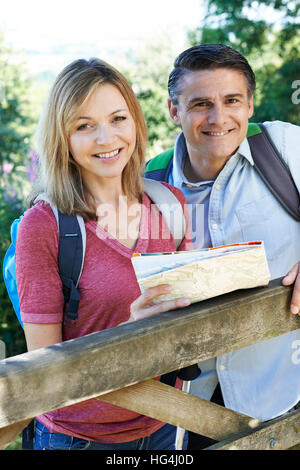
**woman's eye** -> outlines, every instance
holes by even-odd
[[[126,120],[126,117],[124,116],[115,116],[114,118],[114,122],[120,122]]]
[[[81,124],[81,125],[77,127],[77,131],[85,130],[89,128],[89,124],[85,123],[86,124]]]

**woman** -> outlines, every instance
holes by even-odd
[[[16,252],[16,271],[22,318],[28,350],[43,347],[169,310],[185,306],[189,303],[186,299],[150,304],[154,299],[169,291],[168,286],[153,288],[141,295],[131,264],[132,252],[152,252],[175,251],[173,237],[151,238],[151,201],[143,191],[142,174],[146,137],[146,127],[139,104],[129,84],[121,74],[109,65],[97,59],[75,61],[65,68],[56,79],[38,129],[38,150],[41,168],[39,192],[45,192],[60,211],[69,214],[77,213],[84,217],[87,235],[85,261],[79,284],[81,296],[76,327],[67,328],[62,324],[64,301],[57,265],[58,237],[56,221],[49,205],[40,201],[27,211],[20,224]],[[39,416],[36,421],[35,449],[172,449],[174,444],[175,428],[148,417],[96,400],[92,399]],[[179,250],[192,249],[191,242],[185,238]],[[183,205],[184,197],[177,189],[170,188]],[[124,278],[127,282],[118,282],[117,296],[115,282]]]

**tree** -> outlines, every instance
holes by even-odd
[[[172,60],[178,53],[175,49],[172,39],[167,36],[157,38],[156,41],[142,43],[138,49],[130,52],[126,57],[126,62],[117,66],[130,82],[134,90],[141,105],[147,125],[148,131],[148,137],[147,158],[151,158],[168,148],[173,146],[176,135],[178,131],[169,116],[167,103],[168,95],[167,85],[169,74],[172,68]]]
[[[10,243],[10,228],[12,221],[22,213],[25,207],[24,200],[30,188],[27,172],[29,171],[31,138],[33,131],[34,119],[29,97],[31,86],[26,74],[24,66],[16,63],[13,59],[12,49],[5,45],[3,37],[0,37],[0,165],[1,171],[0,194],[0,257],[2,261]],[[26,350],[23,332],[14,314],[11,303],[7,294],[1,268],[0,283],[0,339],[6,343],[6,356],[16,355]]]
[[[202,24],[194,30],[189,31],[188,38],[191,45],[202,43],[223,43],[233,47],[246,56],[255,71],[257,80],[257,91],[255,95],[255,114],[252,119],[257,121],[272,120],[278,119],[295,123],[299,123],[300,117],[299,101],[295,92],[300,75],[300,63],[299,52],[300,48],[299,21],[300,3],[287,0],[265,0],[261,1],[241,0],[234,0],[227,2],[220,0],[207,0],[207,12]]]

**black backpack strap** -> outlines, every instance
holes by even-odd
[[[279,152],[272,141],[264,125],[259,123],[262,132],[248,137],[248,140],[251,152],[254,162],[254,166],[256,170],[270,190],[284,208],[295,220],[300,221],[300,196],[289,169]]]
[[[177,377],[185,381],[190,381],[194,380],[198,377],[199,377],[201,373],[201,369],[199,367],[197,363],[196,364],[182,368],[182,369],[170,372],[165,374],[160,377],[160,381],[163,383],[174,387],[176,382]]]
[[[68,303],[68,308],[65,316],[64,323],[70,326],[76,324],[78,317],[78,310],[80,298],[80,291],[78,287],[78,281],[82,270],[83,256],[83,242],[79,223],[76,216],[69,216],[58,211],[59,233],[59,244],[58,263],[59,271],[63,286],[63,291],[65,303]]]
[[[22,449],[27,450],[33,450],[34,445],[33,444],[34,440],[35,428],[35,421],[34,419],[23,429],[22,434]]]

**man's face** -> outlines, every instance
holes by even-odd
[[[223,166],[226,162],[235,152],[247,134],[248,120],[253,115],[253,98],[248,98],[246,78],[243,73],[233,69],[223,68],[210,70],[192,71],[183,76],[179,84],[180,93],[177,105],[172,104],[169,99],[169,109],[171,118],[176,124],[181,126],[186,139],[187,147],[192,165],[205,160],[207,164]]]

